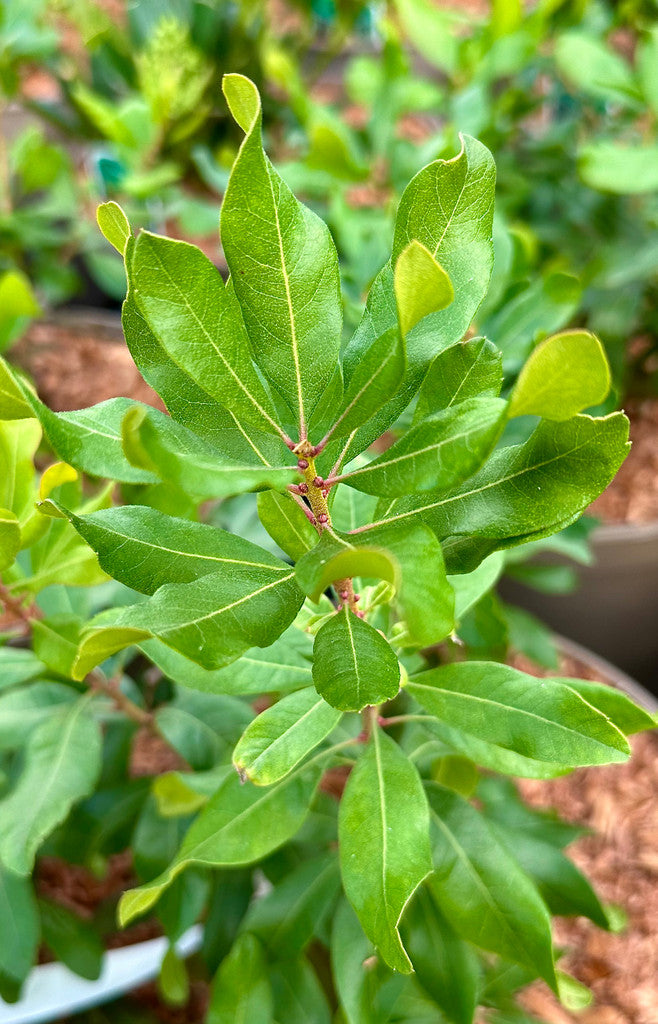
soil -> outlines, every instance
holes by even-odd
[[[89,319],[83,315],[68,314],[51,320],[34,323],[26,334],[12,350],[11,359],[28,373],[35,382],[40,398],[55,411],[66,411],[83,408],[111,398],[125,396],[163,409],[159,396],[145,383],[136,367],[124,341],[119,321],[113,322],[113,317]]]
[[[653,398],[629,400],[625,410],[631,422],[630,435],[633,447],[614,480],[606,490],[593,504],[588,511],[608,523],[643,523],[658,521],[658,399]]]
[[[584,918],[556,918],[555,944],[567,952],[559,966],[591,988],[595,999],[591,1007],[575,1015],[565,1010],[543,984],[531,987],[523,996],[524,1006],[548,1024],[658,1024],[658,799],[658,732],[639,734],[631,740],[633,755],[627,764],[580,770],[565,778],[549,781],[519,780],[520,793],[534,807],[555,808],[564,819],[592,830],[569,848],[569,855],[588,877],[604,903],[621,906],[628,917],[628,927],[619,934],[606,933]],[[561,674],[596,679],[596,674],[585,664],[564,659]],[[537,673],[525,660],[517,659],[514,663],[525,671]]]

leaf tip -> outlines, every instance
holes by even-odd
[[[241,129],[248,135],[260,115],[261,107],[260,95],[256,86],[248,77],[238,73],[228,73],[223,76],[222,83],[222,90],[227,102],[231,114]]]

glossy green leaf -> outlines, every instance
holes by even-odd
[[[346,577],[372,576],[385,580],[396,587],[396,599],[400,604],[412,644],[424,646],[439,642],[449,634],[454,624],[454,593],[447,580],[440,546],[427,528],[417,523],[400,530],[385,528],[344,535],[325,530],[319,544],[298,562],[295,572],[299,585],[313,600],[317,600],[330,583]]]
[[[345,711],[359,711],[367,705],[376,705],[392,699],[397,695],[400,685],[400,667],[396,656],[384,636],[364,620],[359,618],[345,605],[323,624],[316,635],[314,644],[313,679],[316,691],[333,707]]]
[[[498,397],[503,379],[501,353],[487,338],[478,337],[457,343],[439,353],[432,362],[419,392],[414,419],[415,423],[468,399],[487,396]]]
[[[262,429],[280,434],[274,407],[253,365],[249,342],[234,292],[225,288],[220,274],[209,259],[195,246],[142,231],[137,239],[129,264],[131,291],[137,306],[165,352],[200,388],[216,401]]]
[[[534,886],[515,860],[498,841],[492,828],[475,808],[456,794],[433,783],[426,786],[430,809],[435,870],[429,882],[432,894],[445,917],[462,938],[512,961],[531,967],[555,989],[556,985],[549,914]]]
[[[492,449],[502,428],[506,403],[496,398],[486,397],[470,399],[434,415],[415,426],[390,448],[367,465],[348,472],[341,479],[360,490],[386,497],[395,497],[435,488],[445,490],[456,485],[473,474],[479,467]]]
[[[162,670],[167,677],[182,685],[206,692],[248,695],[276,692],[281,693],[300,689],[312,685],[312,642],[309,636],[293,626],[284,632],[279,639],[265,649],[253,648],[227,667],[212,671],[203,668],[167,646],[158,640],[149,640],[139,645],[151,660]]]
[[[449,571],[470,571],[492,551],[552,533],[574,521],[611,480],[628,452],[628,422],[621,412],[597,419],[582,415],[563,423],[541,422],[526,443],[497,450],[480,471],[449,495],[427,493],[421,503],[407,499],[400,500],[374,525],[403,522],[419,515],[445,542],[443,546]]]
[[[76,669],[76,679],[111,653],[152,636],[157,637],[180,653],[208,669],[216,669],[228,665],[252,646],[267,647],[291,624],[302,602],[302,595],[295,582],[293,570],[285,573],[270,567],[210,573],[190,583],[165,584],[147,601],[124,609],[114,616],[111,624],[93,625],[84,637]]]
[[[259,714],[247,728],[238,743],[233,753],[233,763],[242,778],[261,786],[269,786],[284,777],[335,728],[342,715],[322,699],[312,686],[286,696]]]
[[[454,300],[455,294],[449,276],[426,246],[416,239],[412,239],[399,255],[395,265],[394,278],[394,286],[401,332],[404,338],[413,327],[428,315],[444,309]]]
[[[165,583],[187,583],[213,572],[238,573],[261,569],[283,574],[290,573],[289,566],[257,545],[236,535],[208,525],[170,516],[148,506],[130,505],[102,510],[85,515],[78,515],[61,507],[77,531],[97,554],[101,565],[113,578],[142,593],[152,594]]]
[[[623,692],[612,686],[583,679],[564,678],[557,681],[573,689],[587,702],[608,718],[621,732],[628,735],[656,727],[656,718],[646,710],[635,703]]]
[[[2,925],[0,932],[0,972],[19,985],[25,980],[35,960],[40,936],[39,918],[31,879],[19,875],[0,864],[0,918]]]
[[[374,948],[360,926],[359,921],[349,903],[343,898],[334,917],[331,939],[331,956],[332,974],[341,1009],[348,1024],[375,1024],[375,1009],[374,1004],[378,979],[370,961]]]
[[[235,291],[258,364],[296,414],[302,437],[314,408],[333,376],[340,346],[342,308],[336,250],[324,222],[295,199],[264,154],[261,141],[261,103],[256,87],[242,75],[225,75],[222,87],[232,113],[246,136],[232,170],[221,211],[221,236]]]
[[[274,1024],[272,993],[263,950],[258,940],[250,934],[243,934],[237,938],[230,953],[222,963],[212,985],[206,1024],[237,1024],[241,1022],[252,1024]]]
[[[244,865],[258,862],[292,837],[301,826],[307,814],[320,777],[320,768],[299,769],[274,786],[264,788],[241,782],[233,771],[225,779],[189,830],[179,851],[166,871],[151,882],[124,894],[119,905],[120,920],[124,926],[136,916],[146,912],[158,899],[164,890],[187,866],[194,864],[217,867]]]
[[[243,925],[244,930],[255,934],[265,945],[274,957],[285,961],[300,954],[309,944],[321,925],[328,919],[340,888],[340,877],[337,857],[333,851],[320,857],[312,857],[297,866],[260,899],[254,902],[247,913]]]
[[[397,326],[385,332],[372,343],[358,363],[346,366],[345,393],[342,398],[339,415],[335,418],[335,408],[331,410],[333,423],[325,437],[344,438],[370,419],[390,398],[397,390],[404,375],[406,359],[404,345]]]
[[[98,206],[96,213],[98,225],[103,235],[117,251],[120,255],[124,255],[131,231],[129,222],[122,208],[115,201],[108,201]]]
[[[36,853],[42,842],[67,815],[73,803],[88,795],[93,789],[101,769],[101,736],[98,724],[88,713],[88,702],[83,698],[68,708],[50,716],[32,732],[27,743],[23,769],[12,792],[0,802],[0,858],[5,867],[23,875],[31,871]]]
[[[554,680],[539,679],[506,666],[482,662],[463,662],[432,669],[411,678],[406,689],[430,714],[460,731],[530,759],[565,767],[624,762],[630,755],[630,749],[624,736],[612,723],[568,686]]]
[[[13,563],[20,548],[21,538],[20,524],[14,513],[6,509],[0,508],[0,571],[4,570],[9,567]]]
[[[486,593],[490,591],[502,574],[505,563],[505,555],[501,552],[494,552],[476,567],[472,572],[448,576],[448,580],[455,593],[455,619],[458,624],[464,615],[468,613]]]
[[[41,899],[39,906],[43,941],[59,961],[63,963],[76,974],[93,982],[100,976],[104,947],[99,934],[94,927],[61,905]]]
[[[257,497],[258,516],[267,532],[278,545],[293,561],[297,561],[304,554],[314,546],[317,541],[317,532],[304,512],[290,494],[269,490],[260,492]]]
[[[418,886],[431,870],[427,802],[416,769],[394,742],[375,725],[368,746],[350,775],[340,804],[339,817],[340,859],[344,890],[356,912],[364,930],[388,965],[405,975],[413,968],[400,939],[398,928],[405,907]]]
[[[412,962],[419,981],[451,1024],[472,1024],[480,988],[480,965],[475,951],[456,934],[437,906],[430,891],[423,887],[416,895],[405,917],[403,933]]]
[[[0,421],[0,507],[12,513],[23,523],[32,512],[35,498],[33,458],[41,439],[41,429],[35,419],[21,419],[10,421]]]
[[[514,387],[510,400],[509,416],[517,416],[529,414],[557,421],[566,421],[588,407],[603,402],[611,388],[610,370],[604,350],[599,340],[589,331],[566,331],[548,338],[537,346],[524,366]]]
[[[332,1016],[327,996],[318,976],[308,960],[302,958],[289,964],[278,964],[271,973],[271,979],[274,995],[274,1006],[275,1018],[278,1024],[332,1024]]]
[[[15,376],[16,371],[11,369],[4,359],[0,358],[0,419],[5,420],[22,419],[29,418],[32,414],[32,409],[25,399],[22,389],[18,384]]]
[[[246,491],[269,487],[281,490],[298,478],[297,468],[242,465],[225,457],[182,425],[155,409],[133,407],[125,416],[121,424],[123,448],[131,464],[138,466],[142,471],[156,473],[163,481],[172,482],[193,497],[200,499],[229,496]]]

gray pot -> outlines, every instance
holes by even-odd
[[[558,632],[581,643],[596,653],[605,656],[658,695],[658,522],[644,524],[613,524],[601,526],[593,533],[591,546],[595,562],[590,566],[576,566],[580,586],[573,593],[562,595],[541,593],[508,578],[500,584],[500,591],[505,600],[518,605],[535,614]],[[574,565],[555,555],[541,557],[543,561]]]

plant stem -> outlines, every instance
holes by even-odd
[[[91,688],[108,696],[125,715],[139,725],[154,729],[154,720],[152,714],[140,707],[121,691],[118,678],[106,679],[98,670],[94,669],[86,677],[85,681]]]
[[[27,630],[31,627],[32,621],[40,616],[39,610],[34,604],[27,608],[24,606],[23,601],[20,597],[15,597],[4,583],[0,581],[0,601],[4,606],[7,612],[13,615],[23,623]]]

